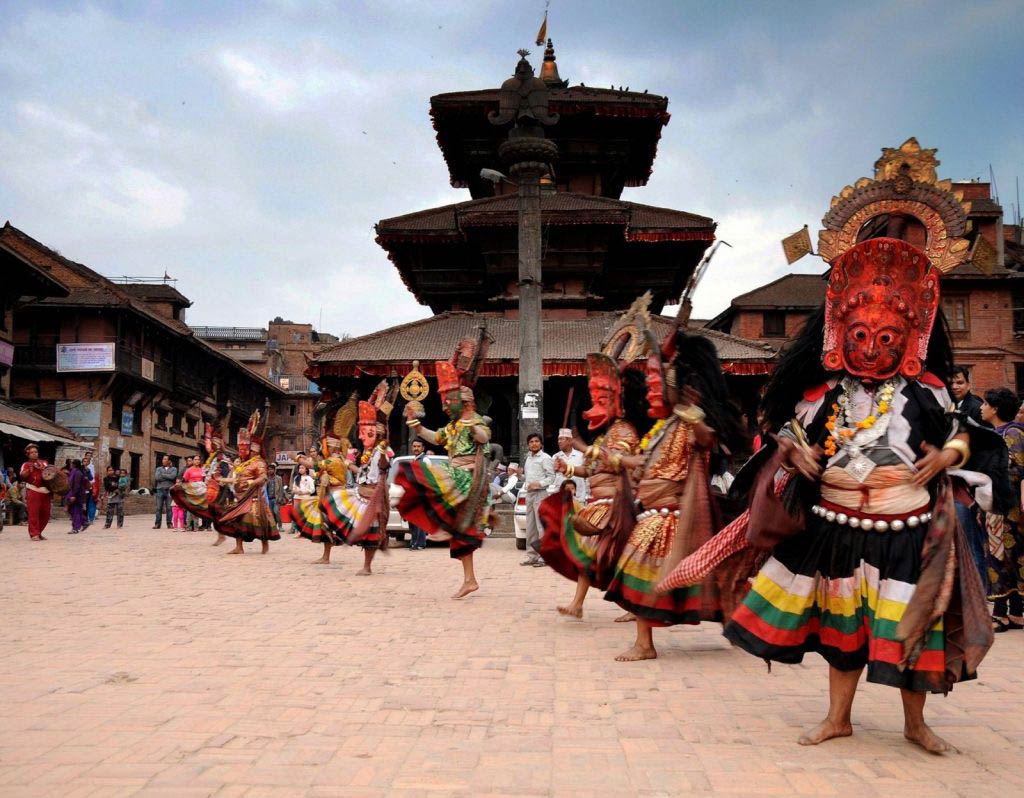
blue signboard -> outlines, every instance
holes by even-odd
[[[126,409],[122,411],[121,430],[122,435],[129,436],[133,434],[134,428],[134,409]]]

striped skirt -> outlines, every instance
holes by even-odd
[[[330,489],[319,504],[322,517],[322,534],[331,534],[334,540],[347,543],[351,535],[370,508],[370,499],[360,496],[358,489],[336,487]],[[365,548],[376,548],[381,545],[383,532],[379,519],[373,519],[367,533],[353,545]]]
[[[213,520],[227,509],[227,490],[216,481],[212,480],[208,482],[186,482],[173,486],[170,491],[172,498],[176,504],[192,514],[207,520]]]
[[[806,530],[775,547],[774,554],[761,569],[742,605],[735,611],[724,635],[732,642],[755,656],[784,663],[801,663],[805,652],[816,651],[833,667],[844,672],[867,667],[867,681],[918,691],[946,692],[944,638],[941,618],[928,632],[923,651],[914,666],[902,672],[896,667],[903,655],[903,646],[896,636],[896,629],[919,579],[927,524],[897,532],[877,532],[851,528],[809,514]]]
[[[546,564],[561,575],[575,582],[580,574],[585,574],[592,585],[604,590],[609,580],[608,567],[600,564],[607,563],[613,565],[619,560],[614,541],[615,530],[610,528],[598,535],[582,535],[576,531],[575,522],[581,518],[592,527],[599,527],[602,521],[612,510],[612,501],[604,500],[592,502],[576,510],[572,498],[566,494],[557,493],[542,501],[539,508],[539,516],[543,530],[540,548],[540,553]]]
[[[258,489],[227,508],[227,510],[214,518],[214,528],[221,534],[247,542],[258,540],[264,541],[279,540],[280,536],[275,518],[262,489]]]
[[[488,511],[486,505],[465,530],[460,530],[460,511],[470,492],[473,475],[468,469],[453,468],[447,463],[432,465],[414,460],[400,462],[395,482],[405,491],[398,503],[399,514],[409,523],[417,526],[431,534],[446,533],[450,535],[450,556],[457,559],[466,556],[482,546],[485,535],[483,529]]]
[[[704,608],[700,584],[675,589],[663,595],[655,595],[654,588],[661,578],[678,526],[678,518],[672,513],[665,515],[658,514],[639,519],[629,537],[606,590],[605,599],[613,602],[655,626],[666,626],[678,624],[697,624],[702,620],[721,620],[720,610]]]
[[[320,497],[316,495],[295,497],[292,504],[294,522],[300,536],[315,543],[328,543],[332,545],[339,545],[344,542],[338,535],[324,525]]]

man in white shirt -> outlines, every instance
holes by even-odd
[[[571,429],[561,428],[558,434],[558,443],[559,451],[552,456],[553,464],[563,460],[568,465],[572,465],[578,469],[584,465],[584,454],[573,448],[573,437]],[[588,483],[584,477],[573,477],[572,481],[576,483],[576,498],[581,504],[586,501],[588,494]],[[549,493],[554,493],[560,490],[567,477],[557,471],[556,467],[555,479],[549,489]]]
[[[542,451],[542,440],[539,434],[533,433],[528,437],[527,444],[529,453],[524,464],[524,490],[526,490],[527,558],[519,564],[540,567],[546,565],[539,555],[541,527],[538,512],[540,503],[548,494],[548,489],[555,479],[552,457]]]

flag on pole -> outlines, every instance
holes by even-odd
[[[996,249],[984,236],[979,234],[977,237],[971,253],[971,262],[986,275],[991,275],[996,267],[998,259],[998,253]]]
[[[547,11],[545,11],[544,19],[537,34],[536,43],[537,46],[543,46],[547,38]]]
[[[792,264],[807,254],[813,254],[813,250],[807,225],[804,225],[802,229],[783,239],[782,244],[786,259],[788,264]]]

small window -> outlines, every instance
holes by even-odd
[[[1024,295],[1015,295],[1013,298],[1013,333],[1024,333]]]
[[[289,407],[289,412],[290,416],[294,417],[296,415],[297,411],[297,405],[295,404],[290,404]]]
[[[763,314],[763,337],[784,337],[786,333],[785,328],[785,317],[786,315],[784,311],[765,311]]]
[[[155,413],[156,419],[156,428],[165,431],[167,430],[167,417],[168,413],[166,410],[156,409]]]
[[[1014,363],[1015,375],[1015,386],[1018,396],[1024,396],[1024,363]]]
[[[943,311],[945,315],[951,331],[956,332],[967,332],[969,329],[969,307],[967,297],[947,296],[942,298]]]

